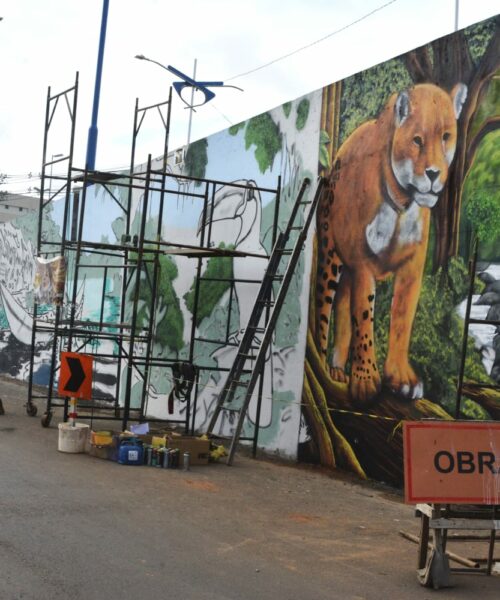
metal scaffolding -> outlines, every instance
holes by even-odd
[[[199,373],[203,370],[228,371],[196,361],[195,345],[201,342],[223,346],[229,344],[231,309],[235,294],[235,278],[223,279],[229,290],[229,306],[225,339],[214,340],[201,337],[197,329],[201,283],[211,279],[203,275],[204,260],[228,257],[241,260],[253,254],[215,246],[212,240],[212,218],[217,190],[224,186],[239,188],[242,192],[268,194],[276,200],[271,234],[273,246],[277,233],[281,181],[274,189],[258,187],[253,183],[228,182],[187,176],[169,172],[168,147],[172,95],[164,102],[143,108],[135,105],[130,166],[128,171],[92,171],[73,167],[73,154],[78,88],[78,73],[74,86],[60,94],[52,95],[49,87],[47,99],[40,196],[37,253],[38,257],[62,256],[66,259],[67,269],[65,298],[48,319],[39,304],[34,304],[27,413],[33,417],[37,412],[36,400],[47,402],[41,425],[48,427],[55,407],[62,407],[67,420],[69,398],[58,396],[56,385],[60,366],[59,355],[62,351],[90,353],[115,383],[112,398],[94,393],[92,401],[83,405],[78,418],[94,418],[121,421],[122,429],[126,429],[130,420],[143,422],[147,417],[151,370],[158,367],[172,369],[179,363],[180,358],[167,358],[154,351],[154,340],[162,256],[182,256],[197,260],[190,339],[185,361],[194,368],[194,406],[188,393],[184,418],[152,419],[182,426],[185,431],[194,432]],[[165,203],[179,198],[200,204],[201,226],[198,244],[185,244],[163,239],[163,226],[168,216]],[[123,232],[117,243],[86,239],[85,218],[99,192],[112,200],[122,214]],[[155,168],[150,154],[145,167],[136,167],[137,140],[145,115],[151,111],[159,113],[164,130],[162,159],[159,168]],[[69,151],[62,158],[47,160],[47,150],[52,119],[62,99],[69,110],[71,129]],[[82,319],[79,292],[87,272],[92,269],[102,275],[99,319],[89,320]],[[37,351],[49,336],[50,342],[43,347],[49,350],[49,379],[46,391],[35,390],[33,383]],[[60,240],[44,230],[44,214],[56,200],[64,201]],[[121,284],[117,320],[111,322],[105,316],[106,283],[110,277]],[[52,174],[52,166],[57,163],[66,165],[65,176]],[[255,440],[260,427],[255,423]],[[254,254],[266,261],[268,256]],[[103,342],[109,349],[100,349]]]

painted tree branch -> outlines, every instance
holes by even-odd
[[[477,387],[467,382],[465,382],[462,389],[463,394],[484,408],[493,419],[500,420],[500,391],[498,390],[486,387]]]
[[[309,383],[314,400],[319,407],[320,412],[331,440],[337,464],[355,473],[360,477],[364,479],[366,476],[352,448],[345,438],[336,427],[332,419],[323,388],[320,385],[307,361],[305,362],[305,368],[306,379]]]
[[[397,484],[402,483],[402,433],[399,425],[404,420],[418,420],[422,418],[451,419],[452,417],[438,405],[428,400],[403,401],[387,390],[383,390],[372,405],[360,408],[352,404],[347,384],[332,380],[327,364],[320,353],[314,336],[315,312],[315,303],[310,301],[309,326],[307,335],[303,397],[306,419],[318,448],[318,460],[326,467],[340,466],[361,475]],[[315,290],[316,273],[314,268],[311,275],[310,289]],[[315,239],[313,246],[313,264],[316,264],[316,248],[317,244]]]
[[[412,80],[417,84],[427,82],[434,82],[433,67],[429,51],[427,46],[424,46],[404,54],[404,62]]]
[[[474,65],[465,35],[463,30],[438,39],[432,42],[433,64],[433,72],[434,82],[441,87],[450,91],[457,82],[469,83],[474,71]]]
[[[468,94],[458,125],[458,140],[454,162],[450,170],[448,182],[433,213],[434,223],[436,228],[435,269],[445,266],[449,258],[458,252],[459,224],[461,209],[461,199],[463,182],[470,166],[467,157],[474,155],[469,152],[470,131],[475,115],[492,77],[500,66],[500,18],[496,17],[496,26],[481,59],[474,65],[467,40],[462,31],[432,42],[433,58],[431,62],[428,45],[409,53],[404,59],[409,73],[415,83],[430,82],[450,89],[456,82],[464,82],[468,87]]]
[[[438,405],[428,400],[403,401],[387,390],[383,390],[372,405],[362,408],[354,406],[350,399],[347,385],[332,380],[325,363],[319,353],[312,333],[310,330],[307,338],[306,361],[306,373],[304,391],[304,403],[321,403],[324,395],[333,426],[345,442],[345,448],[348,452],[347,457],[355,456],[360,468],[369,477],[397,484],[402,483],[402,434],[399,424],[405,420],[418,420],[423,418],[448,419],[453,418]],[[344,457],[338,451],[338,435],[332,433],[332,428],[323,423],[322,433],[331,435],[337,465],[344,466]],[[316,413],[324,421],[326,411],[317,409]],[[352,464],[348,463],[346,467],[352,470]]]
[[[458,251],[459,230],[462,196],[462,188],[468,168],[466,158],[470,141],[470,131],[477,111],[483,99],[491,79],[500,67],[500,18],[497,16],[495,29],[484,53],[480,60],[475,66],[468,84],[468,97],[463,109],[463,113],[459,122],[459,143],[457,147],[455,162],[448,186],[448,192],[452,192],[451,201],[448,206],[449,220],[450,225],[448,234],[449,238],[447,245],[447,257],[454,256]]]
[[[336,466],[332,442],[329,437],[327,429],[323,421],[320,410],[316,404],[315,398],[308,380],[304,375],[303,394],[303,404],[307,423],[311,430],[311,433],[317,445],[319,454],[319,461],[323,466],[332,467]]]
[[[465,168],[465,174],[467,174],[474,160],[477,151],[480,144],[486,135],[500,128],[500,115],[494,117],[488,118],[482,125],[480,129],[468,145]]]

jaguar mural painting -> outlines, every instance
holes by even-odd
[[[380,391],[382,379],[377,365],[373,328],[375,304],[375,281],[395,275],[388,352],[382,377],[388,387],[404,397],[419,398],[423,396],[423,384],[409,364],[408,352],[412,326],[418,301],[429,236],[430,210],[436,203],[446,182],[450,165],[454,157],[457,139],[457,123],[468,89],[459,82],[450,94],[434,85],[422,84],[393,95],[378,118],[365,123],[356,129],[339,149],[330,177],[330,184],[318,209],[318,255],[316,293],[317,311],[316,337],[322,353],[326,357],[329,325],[333,306],[334,320],[334,346],[330,371],[334,380],[344,382],[349,379],[344,368],[351,353],[350,394],[355,402],[364,403],[372,399]]]

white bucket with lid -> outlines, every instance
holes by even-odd
[[[73,425],[70,423],[59,423],[58,427],[59,431],[58,448],[59,452],[74,453],[81,453],[85,452],[90,429],[88,424],[77,423]]]

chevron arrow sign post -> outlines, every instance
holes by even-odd
[[[61,363],[58,391],[61,396],[69,396],[73,398],[88,399],[92,399],[92,382],[93,356],[70,352],[62,352],[60,356],[60,365]]]

